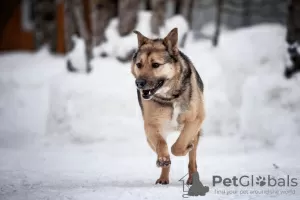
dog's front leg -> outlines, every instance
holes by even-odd
[[[156,163],[158,167],[161,167],[162,169],[160,177],[156,182],[156,183],[163,184],[168,184],[169,182],[169,174],[171,162],[167,144],[165,140],[162,136],[162,129],[161,125],[151,124],[145,124],[145,130],[147,138],[147,140],[150,146],[157,154],[157,159]]]
[[[190,151],[194,148],[193,140],[195,139],[201,128],[202,122],[203,122],[203,118],[199,117],[196,117],[195,120],[191,121],[185,121],[183,129],[177,140],[173,145],[171,149],[173,155],[178,156],[184,156]]]

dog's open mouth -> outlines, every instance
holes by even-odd
[[[153,96],[158,89],[161,88],[164,83],[164,80],[160,80],[160,82],[159,80],[155,87],[151,89],[144,90],[140,91],[142,92],[142,96],[143,98],[148,100],[149,99]]]

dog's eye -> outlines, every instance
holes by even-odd
[[[161,65],[158,63],[152,63],[152,67],[155,68],[157,68]]]
[[[142,66],[142,64],[140,63],[136,63],[137,68],[141,68]]]

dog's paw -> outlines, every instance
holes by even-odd
[[[160,184],[165,185],[169,184],[169,179],[167,178],[159,178],[156,182],[155,184]]]
[[[157,167],[169,167],[171,165],[171,161],[169,156],[167,157],[158,157],[157,161],[156,162]]]
[[[190,175],[186,182],[187,185],[192,185],[193,183],[192,175],[191,177]]]

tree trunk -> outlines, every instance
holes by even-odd
[[[217,0],[216,18],[216,23],[215,32],[212,43],[214,47],[218,45],[221,26],[222,13],[223,9],[223,5],[224,1],[222,0]]]
[[[85,72],[90,72],[91,68],[89,63],[92,57],[91,44],[91,38],[89,34],[84,16],[84,9],[83,5],[82,0],[65,0],[64,6],[65,10],[65,36],[66,48],[68,56],[67,63],[67,67],[68,71],[72,72],[76,72],[80,71],[79,69],[85,68]],[[76,45],[82,45],[77,41],[84,40],[84,46],[80,47]],[[79,40],[74,41],[72,37],[76,35],[78,36]],[[79,58],[77,57],[79,56],[85,61],[81,62],[78,62]],[[81,66],[85,64],[87,66]]]
[[[285,77],[287,78],[291,78],[296,72],[300,72],[300,19],[300,1],[298,0],[291,0],[291,1],[288,7],[287,29],[287,33],[286,40],[288,44],[288,48],[287,50],[289,55],[290,61],[291,62],[286,65],[285,73]]]
[[[251,5],[251,1],[246,0],[244,1],[243,2],[243,26],[250,26],[250,20],[251,16],[250,9]]]
[[[174,9],[174,14],[176,15],[181,14],[181,10],[182,4],[184,1],[185,0],[174,0],[175,4]]]
[[[133,31],[136,25],[137,21],[137,15],[139,7],[140,1],[138,0],[121,0],[120,2],[119,0],[118,11],[119,19],[118,30],[120,35],[123,36],[127,35]]]
[[[190,30],[192,27],[192,20],[194,0],[180,0],[180,4],[175,7],[180,6],[179,8],[175,8],[175,14],[176,12],[176,10],[179,9],[179,13],[176,13],[179,14],[183,15],[183,16],[186,20],[188,22]]]
[[[0,39],[0,43],[3,38],[2,39],[3,30],[4,30],[6,25],[9,21],[14,13],[15,10],[18,6],[20,2],[20,0],[11,0],[7,1],[0,1]]]
[[[72,36],[76,33],[75,26],[75,22],[72,9],[72,0],[65,0],[64,3],[64,24],[65,40],[66,52],[69,52],[72,48],[73,50],[74,45],[72,41]]]
[[[38,49],[43,45],[46,43],[50,43],[50,50],[53,52],[57,51],[56,50],[56,27],[57,29],[56,22],[56,1],[54,0],[34,0],[33,8],[34,16],[34,35],[35,45],[36,49]]]
[[[85,41],[89,41],[89,34],[85,20],[84,15],[84,9],[83,5],[82,0],[73,0],[73,8],[74,18],[76,23],[75,24],[76,28],[78,31],[80,37],[84,38]]]
[[[151,0],[143,0],[144,5],[144,9],[148,11],[151,10]]]
[[[159,35],[159,28],[164,25],[165,16],[166,8],[166,1],[164,0],[152,0],[151,2],[153,10],[152,12],[151,21],[151,30],[153,34],[158,35]]]
[[[90,0],[91,11],[90,16],[91,20],[92,40],[92,46],[96,46],[100,45],[104,40],[105,42],[105,36],[104,34],[109,22],[113,17],[117,16],[117,0]]]

